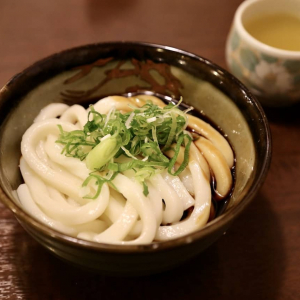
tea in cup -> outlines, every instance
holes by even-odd
[[[270,106],[286,106],[300,101],[300,0],[247,0],[242,3],[236,11],[231,29],[227,40],[226,49],[226,58],[229,69],[240,80],[256,95],[263,105]]]

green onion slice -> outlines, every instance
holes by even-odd
[[[140,108],[132,106],[132,111],[124,114],[114,108],[109,111],[107,115],[98,113],[92,105],[88,114],[88,120],[83,129],[69,132],[64,131],[61,125],[57,125],[61,134],[56,142],[63,145],[62,154],[82,160],[86,161],[87,168],[92,171],[89,176],[83,183],[83,187],[87,186],[93,178],[97,189],[95,196],[85,196],[85,198],[94,199],[98,197],[104,183],[112,184],[113,178],[120,172],[132,169],[135,171],[135,177],[143,186],[143,190],[145,195],[149,194],[146,180],[158,172],[166,169],[170,174],[176,176],[182,172],[187,166],[189,159],[189,150],[192,140],[191,136],[184,132],[188,123],[186,113],[178,108],[182,99],[175,105],[170,103],[162,109],[148,100],[144,106]],[[183,162],[175,172],[174,169],[181,145],[185,146]],[[174,150],[175,154],[171,160],[162,153],[168,150],[174,142],[176,145]],[[118,158],[123,156],[126,157],[131,161],[122,163],[118,162]],[[111,173],[109,178],[102,176],[102,172]]]

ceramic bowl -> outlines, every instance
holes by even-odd
[[[115,42],[111,43],[94,44],[68,50],[53,55],[36,63],[14,77],[2,88],[0,95],[0,166],[1,201],[13,212],[20,223],[29,234],[52,253],[64,260],[80,267],[108,274],[126,275],[149,274],[169,269],[198,254],[219,238],[228,228],[233,221],[247,206],[265,179],[270,161],[271,146],[269,127],[261,106],[249,92],[237,79],[208,60],[184,51],[160,45],[126,42]],[[15,191],[22,180],[19,170],[20,148],[21,137],[42,108],[49,103],[58,102],[87,104],[107,95],[129,93],[150,92],[178,99],[182,96],[186,103],[195,107],[216,124],[225,132],[234,150],[236,158],[236,179],[234,191],[224,212],[200,230],[174,240],[146,245],[132,245],[122,246],[90,242],[65,235],[50,228],[39,222],[25,212],[15,199]]]
[[[236,11],[231,29],[227,39],[226,50],[226,57],[228,66],[231,72],[239,79],[256,95],[263,105],[268,106],[288,106],[300,101],[300,51],[291,51],[279,49],[265,44],[259,41],[250,35],[245,28],[244,24],[251,20],[265,16],[275,14],[290,14],[300,18],[300,2],[297,0],[247,0],[242,3]]]

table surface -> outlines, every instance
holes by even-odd
[[[80,271],[61,262],[46,251],[21,228],[10,211],[0,203],[0,299],[117,299],[121,297],[130,299],[300,299],[300,133],[300,105],[285,109],[266,109],[273,137],[273,158],[269,173],[265,183],[251,204],[222,238],[203,253],[184,265],[170,272],[148,277],[131,279],[105,277]],[[29,0],[25,1],[11,0],[1,0],[0,8],[0,86],[4,85],[9,78],[35,61],[57,51],[87,43],[122,40],[144,41],[165,44],[187,50],[205,57],[226,68],[224,54],[225,41],[235,11],[242,0],[126,0],[50,0]]]

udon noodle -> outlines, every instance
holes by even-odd
[[[234,163],[233,152],[225,138],[209,124],[194,116],[186,114],[185,132],[192,138],[188,151],[188,161],[185,168],[176,176],[172,175],[183,164],[186,154],[186,143],[181,143],[171,174],[167,168],[158,167],[142,182],[136,179],[136,171],[134,167],[116,172],[112,175],[112,171],[92,170],[88,168],[88,156],[80,159],[63,153],[65,145],[58,142],[62,134],[60,128],[65,132],[79,132],[85,129],[88,122],[90,109],[77,105],[55,104],[43,108],[32,125],[24,134],[21,145],[22,156],[20,162],[20,168],[24,181],[17,189],[18,198],[25,211],[50,227],[68,235],[95,242],[118,244],[146,244],[155,241],[163,241],[180,237],[197,230],[206,225],[209,218],[212,202],[211,179],[215,179],[215,193],[222,198],[227,197],[232,187],[232,178],[231,169]],[[110,96],[99,101],[93,106],[94,111],[108,118],[114,111],[130,114],[125,126],[129,129],[135,107],[140,109],[149,101],[163,109],[167,104],[153,96],[140,95],[133,97]],[[147,161],[148,157],[139,155],[135,157],[122,148],[127,153],[109,161],[114,163],[125,164],[133,160]],[[90,178],[91,172],[111,179],[101,182],[101,191],[97,194],[99,183]],[[174,157],[176,144],[162,150],[169,161]],[[107,135],[100,143],[111,137]],[[187,216],[183,218],[184,213],[188,211]],[[151,123],[155,118],[147,121]],[[84,149],[89,148],[87,144]]]

